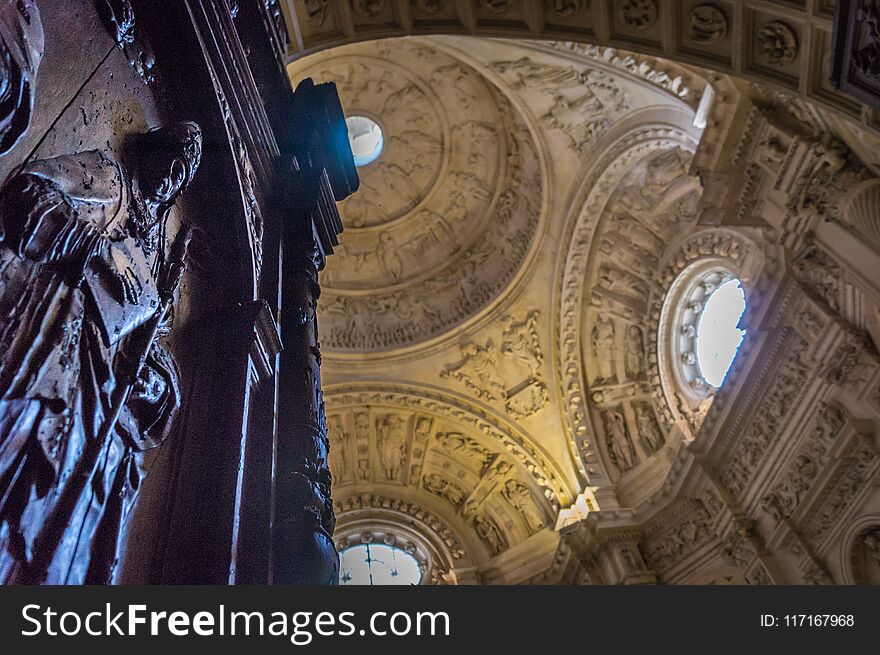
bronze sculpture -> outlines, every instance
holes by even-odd
[[[133,507],[143,475],[143,452],[163,442],[181,400],[175,360],[156,339],[170,330],[170,308],[183,271],[186,236],[176,239],[170,253],[166,253],[166,224],[169,211],[194,176],[201,158],[201,131],[196,123],[183,122],[145,134],[130,170],[97,150],[31,162],[10,178],[0,194],[0,472],[0,581],[30,583],[104,583],[113,581],[125,523]]]
[[[44,51],[44,34],[39,11],[32,0],[0,0],[0,155],[5,154],[14,147],[29,126],[34,103],[35,79]]]

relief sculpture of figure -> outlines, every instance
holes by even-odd
[[[535,506],[533,496],[526,486],[514,480],[508,480],[504,487],[503,494],[513,506],[522,516],[528,527],[530,535],[542,529],[544,523]]]
[[[379,452],[384,474],[388,480],[399,480],[402,466],[405,461],[407,447],[404,421],[397,414],[390,414],[382,417],[377,424],[377,431]]]
[[[127,525],[144,473],[143,452],[160,444],[168,433],[180,401],[178,373],[174,361],[157,339],[169,331],[173,299],[183,273],[187,228],[183,229],[166,253],[166,219],[171,208],[195,175],[201,157],[201,132],[197,124],[184,122],[142,135],[130,169],[96,150],[31,162],[7,180],[0,197],[0,581],[23,583],[107,583],[115,580]]]
[[[475,515],[473,519],[473,523],[478,535],[487,543],[493,555],[500,553],[505,547],[504,539],[497,527],[491,520],[480,515]]]
[[[35,80],[44,50],[44,34],[39,11],[32,0],[0,0],[0,156],[13,148],[29,127],[34,104]]]
[[[327,434],[330,445],[330,458],[329,462],[334,482],[338,484],[347,478],[350,468],[348,451],[349,433],[344,430],[340,425],[340,417],[332,417],[332,420],[328,420]]]
[[[638,379],[644,372],[644,365],[643,361],[644,349],[641,329],[635,325],[630,325],[627,331],[627,335],[625,347],[625,366],[627,374],[632,379]]]
[[[624,416],[618,410],[609,410],[605,416],[606,444],[609,457],[622,474],[632,468],[635,464],[635,456],[627,432]]]
[[[650,411],[647,407],[638,406],[635,411],[637,423],[641,440],[643,445],[648,453],[654,453],[664,446],[664,440]]]
[[[595,381],[604,383],[616,381],[616,377],[614,368],[615,362],[615,343],[614,324],[612,320],[600,315],[593,329],[591,338],[593,354],[598,364],[598,375]]]

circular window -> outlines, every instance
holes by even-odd
[[[410,554],[398,547],[384,544],[367,544],[354,545],[345,549],[340,553],[340,585],[418,585],[421,581],[422,574],[418,561]]]
[[[746,332],[737,326],[746,306],[745,293],[739,280],[734,278],[726,281],[709,293],[698,319],[696,335],[696,358],[698,367],[704,379],[712,386],[716,388],[720,387],[734,359]]]
[[[372,119],[362,115],[353,115],[346,118],[346,124],[348,131],[348,136],[354,160],[355,165],[359,167],[365,166],[375,161],[380,155],[384,146],[384,137],[381,127]]]

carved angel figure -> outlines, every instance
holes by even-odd
[[[145,134],[131,170],[97,150],[31,162],[10,178],[0,194],[0,497],[0,581],[32,583],[105,583],[113,579],[127,521],[144,475],[143,452],[160,444],[169,431],[180,400],[177,366],[157,339],[170,329],[168,309],[183,271],[183,256],[175,249],[166,254],[165,226],[168,212],[195,175],[201,156],[201,130],[192,122]]]
[[[482,397],[499,400],[505,396],[505,386],[504,381],[499,372],[498,352],[490,339],[484,347],[480,347],[471,341],[461,345],[462,360],[457,364],[446,368],[441,374],[441,378],[450,375],[464,382]]]
[[[537,375],[543,356],[537,336],[537,312],[533,311],[528,314],[523,321],[517,321],[511,316],[508,320],[507,326],[503,334],[504,340],[501,345],[501,352],[506,355],[510,355],[523,369],[529,375]]]
[[[44,34],[39,11],[33,0],[0,0],[0,156],[12,149],[29,127],[34,102],[35,80],[44,50]]]

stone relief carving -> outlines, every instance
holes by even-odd
[[[807,491],[818,474],[830,459],[830,451],[845,420],[842,410],[833,404],[823,404],[817,413],[815,426],[789,466],[782,475],[780,480],[762,500],[762,507],[777,523],[793,514],[797,509]]]
[[[562,18],[572,18],[588,10],[590,6],[590,0],[546,0],[545,5],[548,11]]]
[[[617,49],[568,41],[552,41],[548,44],[556,50],[573,52],[585,58],[613,66],[639,79],[643,79],[693,106],[697,104],[700,96],[697,88],[701,84],[689,71],[668,61],[630,53],[620,53]]]
[[[693,41],[705,45],[715,44],[725,39],[729,28],[728,20],[724,12],[718,7],[708,4],[695,6],[690,16],[687,34]]]
[[[585,353],[592,355],[592,325],[582,317],[581,303],[591,276],[588,271],[595,260],[586,256],[589,246],[596,238],[597,225],[605,207],[610,203],[622,187],[634,184],[630,180],[631,171],[677,144],[688,144],[687,136],[675,130],[647,129],[638,130],[619,142],[596,168],[596,178],[588,181],[592,191],[583,204],[584,209],[575,219],[566,241],[571,246],[564,254],[565,266],[556,287],[560,290],[560,303],[554,315],[555,324],[558,328],[559,357],[558,370],[562,372],[561,383],[569,433],[573,446],[580,454],[585,473],[593,480],[607,480],[609,470],[602,460],[603,446],[598,445],[593,435],[599,434],[599,442],[604,438],[602,425],[591,425],[588,400],[593,390],[587,387],[583,358]],[[596,315],[619,317],[626,321],[635,321],[638,315],[633,308],[614,304]],[[617,399],[631,395],[629,389],[602,388],[597,403],[604,398]],[[637,260],[647,256],[639,250]],[[581,346],[584,341],[590,344],[588,348]]]
[[[859,532],[851,549],[850,557],[853,570],[854,581],[858,584],[870,584],[875,585],[880,583],[880,526],[871,526]]]
[[[0,5],[0,70],[0,157],[12,149],[28,129],[33,109],[36,79],[44,50],[44,34],[39,10],[33,0],[1,0]]]
[[[491,339],[482,347],[472,342],[464,344],[461,348],[462,359],[458,364],[450,365],[440,373],[441,377],[452,377],[462,382],[480,398],[496,401],[504,397],[505,389],[505,383],[499,372],[499,353]]]
[[[386,6],[385,0],[352,0],[352,6],[356,14],[368,18],[374,18],[380,15],[384,10]]]
[[[722,545],[721,552],[738,568],[745,571],[757,554],[748,536],[749,528],[737,528],[730,531],[722,541]]]
[[[729,462],[721,474],[721,481],[735,494],[741,494],[753,478],[785,417],[792,409],[793,403],[807,379],[810,371],[806,358],[808,342],[796,336],[791,346],[787,349],[784,362],[776,377],[776,384],[761,398],[761,403],[756,411],[761,420],[752,422],[747,431],[730,457]]]
[[[619,410],[610,410],[604,413],[605,446],[610,462],[623,474],[635,466],[637,461],[634,449],[624,416]]]
[[[481,0],[482,7],[494,14],[503,14],[511,10],[517,5],[519,0]]]
[[[322,278],[323,291],[320,303],[324,347],[329,351],[378,353],[431,338],[462,322],[496,297],[516,274],[528,254],[541,217],[542,194],[539,155],[527,126],[507,99],[475,71],[452,56],[425,45],[410,42],[397,44],[361,44],[302,70],[302,74],[335,81],[348,112],[380,117],[387,142],[378,162],[361,169],[361,190],[343,203],[340,213],[348,229],[344,244]]]
[[[527,526],[530,534],[537,532],[544,527],[544,523],[536,507],[535,501],[528,487],[515,480],[508,480],[503,489],[502,493],[514,508],[519,512]]]
[[[624,162],[628,169],[625,175],[618,171],[616,181],[605,184],[605,202],[586,201],[586,209],[601,216],[592,238],[599,241],[598,253],[593,258],[595,274],[583,273],[593,286],[586,297],[585,336],[589,339],[583,350],[583,361],[575,360],[564,370],[583,367],[591,401],[605,411],[612,405],[621,407],[623,425],[630,434],[628,442],[613,439],[608,420],[596,413],[594,430],[603,435],[604,454],[619,461],[607,463],[613,470],[622,471],[649,458],[665,441],[663,426],[654,423],[653,412],[637,411],[647,401],[653,404],[664,425],[669,425],[671,412],[661,389],[656,356],[646,358],[646,353],[657,353],[655,319],[659,318],[663,295],[671,282],[660,262],[668,259],[667,244],[690,231],[697,216],[695,207],[699,197],[699,187],[689,174],[690,155],[686,150],[666,146],[646,156]],[[684,242],[685,257],[675,265],[683,267],[692,259],[738,248],[728,237],[703,235]],[[570,416],[581,413],[579,404],[572,402]],[[562,301],[575,300],[578,295],[565,293]],[[585,439],[580,448],[583,453],[589,446]],[[651,344],[645,344],[645,333],[650,334]]]
[[[639,379],[643,377],[645,368],[644,363],[644,344],[641,327],[634,325],[630,325],[627,329],[625,347],[625,370],[630,379]]]
[[[177,198],[193,179],[201,158],[201,130],[193,123],[181,123],[143,135],[131,170],[98,150],[29,162],[7,181],[0,198],[2,286],[0,332],[0,441],[20,454],[6,458],[0,476],[4,481],[2,518],[11,535],[0,555],[0,568],[20,582],[105,583],[113,580],[119,537],[136,501],[144,471],[142,453],[165,440],[180,402],[179,378],[175,362],[160,340],[170,329],[174,297],[182,277],[189,232],[185,227],[170,246],[166,241],[166,219]],[[76,542],[59,541],[70,520],[81,522]]]
[[[477,514],[473,518],[473,525],[478,535],[487,545],[493,555],[498,554],[507,548],[507,544],[503,534],[493,520],[487,516]]]
[[[649,536],[639,544],[639,549],[646,563],[652,568],[659,571],[668,569],[677,564],[700,547],[715,539],[716,536],[710,525],[710,517],[704,508],[700,507],[695,509],[686,516],[684,520],[662,529],[656,534]]]
[[[842,143],[833,139],[826,138],[811,142],[808,155],[811,163],[803,168],[796,180],[789,199],[788,209],[801,216],[813,216],[820,217],[833,216],[845,222],[847,218],[840,206],[848,191],[869,177],[868,171],[854,160],[848,148]]]
[[[875,77],[880,75],[880,2],[876,0],[861,0],[858,7],[857,22],[863,26],[863,40],[859,43],[859,47],[853,54],[853,63],[862,74],[868,77]]]
[[[540,116],[550,127],[563,133],[574,150],[582,152],[624,112],[628,109],[629,101],[625,93],[612,77],[599,70],[581,67],[568,67],[536,61],[529,57],[523,57],[517,60],[493,62],[492,68],[509,80],[512,88],[521,92],[539,94],[549,96],[549,103],[545,101],[546,111]]]
[[[359,412],[354,415],[355,436],[357,447],[358,466],[357,475],[359,481],[367,481],[370,477],[370,461],[369,457],[370,449],[369,447],[370,439],[369,414],[365,412]]]
[[[811,559],[808,559],[801,573],[804,583],[812,585],[833,585],[835,582],[825,566]]]
[[[449,504],[492,550],[497,541],[498,552],[514,545],[545,524],[539,494],[543,494],[552,507],[559,507],[554,495],[547,490],[548,476],[543,475],[522,447],[513,445],[509,436],[492,428],[487,417],[472,417],[466,412],[445,409],[442,404],[427,398],[412,397],[409,403],[404,396],[371,392],[363,394],[341,394],[330,386],[327,397],[333,412],[329,419],[328,437],[331,441],[330,465],[334,472],[335,490],[344,494],[349,485],[367,482],[382,486],[401,483],[411,488],[407,493],[428,494],[420,502],[427,508],[432,507],[432,497]],[[339,451],[338,442],[345,438],[344,433],[351,433],[351,452],[365,453],[364,459],[372,458],[382,470],[357,479],[353,464],[348,466],[350,472],[339,477],[336,471],[345,465],[334,459]],[[401,449],[405,454],[397,477],[392,478],[384,468],[387,462],[396,467]],[[523,516],[522,523],[517,523],[515,514],[503,519],[508,505]],[[521,487],[507,484],[514,478]],[[390,441],[396,441],[391,448],[383,447]],[[489,522],[483,526],[477,515]],[[363,432],[361,445],[358,440],[358,432]],[[347,518],[340,512],[340,520],[344,522]],[[500,446],[508,451],[499,453]],[[498,535],[489,526],[495,526]]]
[[[649,454],[653,454],[663,447],[665,439],[660,428],[649,407],[642,405],[635,406],[636,421],[638,428],[640,440],[645,451]]]
[[[481,472],[497,455],[490,450],[481,446],[478,442],[471,438],[459,433],[448,432],[446,433],[437,433],[435,437],[438,443],[445,449],[458,458],[459,461],[471,462]]]
[[[784,66],[794,61],[798,54],[798,43],[797,36],[788,25],[779,21],[770,21],[757,30],[756,43],[758,50],[758,54],[762,62],[774,66]]]
[[[617,377],[615,372],[616,356],[616,342],[614,324],[613,320],[600,315],[593,328],[591,340],[593,355],[598,363],[598,376],[595,382],[615,382]]]
[[[330,13],[329,0],[304,0],[304,7],[308,21],[315,27],[321,27],[325,24],[328,14]]]
[[[457,508],[464,502],[466,495],[464,491],[456,484],[438,474],[433,473],[426,476],[423,480],[423,485],[426,491],[444,499]]]
[[[484,477],[484,483],[486,487],[491,487],[506,478],[514,470],[514,466],[508,462],[501,460],[503,461],[496,461],[486,473]]]
[[[623,0],[614,4],[615,11],[619,21],[624,25],[634,30],[641,31],[650,28],[656,21],[659,13],[659,9],[656,0]]]
[[[819,544],[826,535],[841,519],[846,513],[854,498],[868,483],[878,475],[878,458],[876,453],[863,442],[857,441],[841,454],[841,462],[835,476],[826,485],[822,503],[813,511],[805,529],[808,538],[815,544]]]
[[[329,459],[329,463],[334,483],[337,484],[349,478],[351,472],[349,450],[350,435],[341,427],[341,418],[336,415],[327,417],[327,423],[328,427],[327,432],[331,455]]]
[[[426,14],[431,15],[436,14],[446,9],[449,0],[413,0],[412,5],[420,11]]]
[[[328,405],[337,408],[345,407],[388,406],[440,416],[466,427],[462,432],[482,439],[484,444],[495,444],[503,448],[532,479],[541,488],[551,507],[558,508],[561,498],[566,496],[557,473],[550,468],[550,464],[536,448],[509,426],[502,426],[477,406],[460,400],[425,392],[414,393],[407,388],[379,385],[376,389],[360,390],[356,387],[336,386],[325,389]],[[357,409],[354,413],[355,435],[358,439],[358,424],[363,426],[364,453],[368,452],[369,432],[369,413]],[[507,467],[497,461],[495,465],[501,468],[503,476],[507,474]],[[485,475],[490,476],[491,468]],[[358,453],[362,452],[359,444]],[[412,478],[410,484],[416,483]]]
[[[667,298],[667,292],[678,277],[687,267],[703,258],[718,258],[729,261],[734,271],[753,250],[753,245],[740,234],[724,230],[703,230],[697,232],[678,245],[675,251],[668,253],[657,277],[662,292],[652,295],[647,307],[648,324],[646,331],[648,338],[647,351],[651,353],[659,352],[658,336],[661,325],[660,321]],[[674,384],[664,383],[659,359],[651,357],[647,364],[647,378],[650,382],[650,393],[654,399],[659,418],[668,427],[676,418],[685,420],[693,434],[698,430],[705,415],[705,408],[693,407],[680,389]],[[693,325],[675,325],[671,329],[682,330],[682,336],[691,339],[695,336],[691,333]],[[695,353],[681,353],[689,359]],[[694,384],[701,385],[699,379],[694,378]]]
[[[543,362],[543,357],[538,332],[538,323],[539,313],[536,309],[529,312],[520,320],[510,315],[503,320],[504,330],[502,334],[501,353],[512,358],[520,367],[524,371],[533,376],[537,375]]]
[[[390,480],[399,480],[401,476],[401,470],[406,460],[407,442],[405,431],[405,421],[397,414],[387,414],[378,418],[376,426],[379,455],[385,477]]]
[[[544,358],[538,340],[537,323],[539,315],[537,311],[530,311],[522,318],[507,316],[502,319],[503,330],[501,346],[496,348],[491,338],[482,346],[472,342],[466,342],[460,347],[461,359],[457,362],[447,365],[440,373],[441,378],[452,378],[461,382],[478,397],[493,403],[501,404],[514,415],[523,417],[532,415],[544,407],[550,400],[546,384],[539,373]]]

